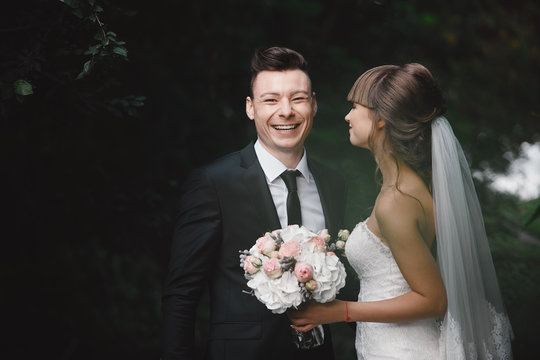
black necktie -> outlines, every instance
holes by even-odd
[[[292,225],[294,224],[301,225],[301,211],[299,198],[297,192],[297,188],[296,177],[301,175],[300,171],[296,170],[285,170],[280,176],[284,181],[288,190],[287,203],[287,211],[288,225]]]

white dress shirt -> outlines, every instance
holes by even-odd
[[[318,232],[326,227],[321,202],[315,181],[308,167],[305,149],[303,156],[296,168],[291,170],[299,170],[302,175],[297,177],[297,191],[300,201],[302,220],[302,225],[314,232]],[[268,152],[257,139],[254,145],[254,148],[259,162],[262,168],[273,199],[282,228],[287,227],[287,214],[286,203],[288,192],[286,185],[280,176],[288,168],[281,162]]]

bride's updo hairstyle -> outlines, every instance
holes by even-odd
[[[419,175],[429,188],[431,181],[431,121],[444,114],[445,106],[441,90],[428,69],[416,62],[402,66],[388,65],[376,67],[367,71],[358,78],[348,94],[348,101],[356,103],[368,108],[374,125],[369,138],[369,147],[374,150],[374,138],[376,121],[382,118],[385,122],[385,129],[383,141],[383,151],[389,153],[396,161],[401,160]]]

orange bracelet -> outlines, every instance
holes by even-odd
[[[346,313],[345,322],[347,322],[351,319],[349,315],[348,308],[348,303],[347,301],[345,302],[346,308]]]

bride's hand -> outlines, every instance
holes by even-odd
[[[319,324],[315,322],[313,316],[316,312],[316,310],[318,303],[305,303],[300,306],[297,310],[292,309],[287,311],[287,314],[292,324],[291,327],[297,331],[306,332],[319,325]]]
[[[339,321],[338,312],[339,304],[342,301],[336,300],[329,303],[321,304],[322,303],[311,302],[304,304],[297,310],[291,310],[287,311],[287,314],[292,323],[291,327],[296,330],[303,332],[307,332],[317,326],[323,324],[331,323]]]

